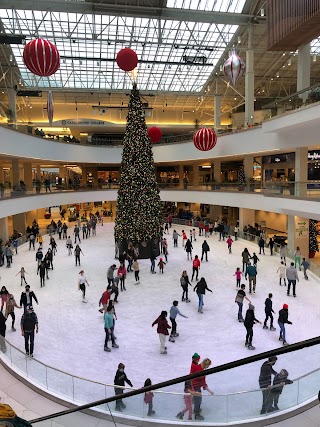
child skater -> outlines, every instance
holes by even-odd
[[[137,259],[135,259],[132,265],[132,267],[134,272],[136,283],[134,284],[138,285],[140,283],[139,274],[139,264]]]
[[[151,391],[146,391],[144,397],[144,401],[148,406],[148,411],[147,415],[150,416],[155,414],[155,412],[153,409],[153,401],[154,393]],[[151,379],[149,378],[148,377],[145,381],[144,386],[145,387],[152,385]]]
[[[24,267],[21,267],[20,271],[16,274],[16,276],[20,274],[21,280],[21,287],[23,284],[23,280],[26,285],[27,283],[25,278],[25,274],[29,274],[25,271]]]
[[[236,273],[235,271],[234,276],[236,276],[236,285],[237,289],[238,287],[240,288],[241,283],[241,279],[243,275],[243,273],[242,273],[240,268],[238,267],[237,266]]]
[[[228,246],[229,254],[230,254],[232,253],[231,248],[232,248],[233,240],[229,234],[227,241],[226,242]]]
[[[260,261],[255,252],[254,251],[252,257],[249,258],[253,260],[253,265],[257,270],[257,262]]]
[[[164,271],[164,265],[166,265],[166,264],[161,257],[158,264],[157,264],[159,267],[160,274],[161,272],[163,275]]]
[[[184,247],[187,240],[187,236],[184,230],[182,230],[182,246]]]
[[[193,393],[192,385],[190,380],[189,380],[185,382],[184,393],[185,393],[184,397],[185,407],[182,411],[177,414],[176,418],[181,419],[183,419],[185,412],[189,412],[188,420],[192,420],[192,396],[198,394],[194,392]]]
[[[196,241],[196,231],[194,227],[192,230],[193,240]]]

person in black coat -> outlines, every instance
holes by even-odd
[[[210,252],[210,248],[206,240],[205,239],[202,245],[202,251],[201,260],[202,262],[205,254],[206,262],[208,261],[208,257],[207,254],[209,250]]]
[[[124,363],[120,363],[114,379],[114,385],[124,387],[126,382],[130,387],[134,387],[133,386],[131,382],[127,377],[124,371],[125,367]],[[118,399],[116,402],[116,406],[115,408],[116,410],[121,412],[122,410],[126,408],[126,405],[124,404],[122,399]],[[115,387],[115,396],[120,395],[124,393],[124,389],[122,388]]]
[[[256,323],[262,323],[257,319],[255,317],[254,311],[255,307],[251,304],[249,304],[249,307],[246,313],[244,324],[245,327],[247,332],[245,345],[249,350],[253,350],[256,348],[252,345],[253,333],[253,325]]]
[[[272,256],[273,255],[273,251],[274,243],[275,243],[273,239],[272,240],[272,236],[269,240],[270,255]]]
[[[203,305],[203,296],[205,295],[205,291],[207,290],[212,293],[212,289],[211,291],[207,286],[206,280],[203,278],[201,278],[194,288],[194,291],[196,291],[198,296],[199,302],[198,307],[198,311],[199,313],[203,313],[202,309]]]
[[[263,401],[262,408],[260,414],[264,414],[266,413],[268,408],[270,395],[271,377],[273,375],[277,375],[277,372],[273,369],[273,365],[275,364],[277,360],[277,356],[272,356],[267,361],[263,363],[260,370],[259,381],[259,386],[262,391],[263,397]]]
[[[292,322],[288,320],[288,306],[287,304],[283,304],[283,310],[282,308],[279,312],[278,324],[280,328],[280,332],[279,341],[283,340],[283,345],[287,345],[285,334],[285,324],[292,324]]]
[[[30,287],[31,286],[27,285],[25,287],[25,292],[22,292],[21,295],[20,302],[20,306],[23,306],[24,308],[24,312],[26,312],[27,306],[31,305],[32,307],[33,303],[33,298],[38,305],[38,301],[36,296],[32,290],[30,293]]]
[[[259,248],[259,254],[261,254],[263,252],[264,255],[265,253],[264,249],[265,241],[260,235],[260,237],[258,242]]]
[[[45,286],[45,278],[47,270],[47,268],[45,260],[43,260],[39,265],[37,271],[37,275],[41,276],[40,277],[40,286],[43,287]]]
[[[273,296],[270,292],[268,296],[268,297],[265,301],[265,311],[266,317],[264,323],[263,329],[268,329],[267,324],[267,322],[270,316],[270,329],[271,331],[275,331],[277,329],[273,327],[273,317],[272,313],[274,313],[274,311],[272,307],[272,296]]]
[[[187,253],[187,260],[189,260],[189,255],[192,261],[192,251],[193,247],[191,242],[190,239],[187,239],[185,246],[185,250]]]
[[[273,388],[271,389],[270,398],[270,404],[268,408],[268,412],[276,410],[279,410],[278,403],[281,392],[282,393],[284,385],[292,384],[294,382],[288,379],[289,372],[285,369],[282,369],[279,373],[275,375],[273,382]]]
[[[6,332],[6,318],[0,310],[0,348],[2,352],[5,352],[6,350],[6,345],[4,340]]]

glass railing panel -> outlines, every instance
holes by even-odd
[[[59,394],[68,398],[74,400],[73,377],[63,372],[57,370],[53,368],[47,367],[47,388],[53,392]]]
[[[38,383],[41,386],[47,388],[47,368],[46,366],[35,359],[27,359],[27,372],[28,378],[29,378],[34,382]]]
[[[113,387],[107,387],[103,384],[93,382],[83,379],[74,377],[73,381],[74,389],[74,400],[81,403],[88,403],[94,401],[100,400],[113,395],[112,390],[113,392]],[[110,391],[106,396],[106,390]]]
[[[27,376],[27,360],[28,358],[25,353],[24,353],[12,346],[10,346],[10,352],[11,364],[17,369]],[[6,344],[7,344],[8,347],[8,341]]]
[[[298,394],[298,404],[302,403],[308,400],[313,398],[317,395],[319,391],[320,377],[320,370],[311,373],[301,378],[297,381],[299,387]]]

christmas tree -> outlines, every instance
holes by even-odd
[[[242,166],[239,170],[238,175],[238,186],[241,187],[245,187],[246,185],[245,175],[243,167]]]
[[[128,246],[140,244],[140,257],[146,258],[150,256],[151,250],[157,251],[158,243],[162,235],[162,207],[156,177],[151,143],[148,133],[145,121],[144,113],[139,93],[135,84],[134,84],[129,103],[126,130],[124,137],[121,167],[120,185],[117,200],[117,206],[115,224],[115,240],[118,244],[121,252],[127,250]]]
[[[317,238],[316,226],[317,222],[316,220],[311,220],[310,218],[309,223],[309,252],[318,252],[319,250],[319,246]]]

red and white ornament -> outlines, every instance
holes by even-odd
[[[214,130],[207,128],[203,128],[198,130],[194,136],[193,141],[196,148],[201,151],[208,151],[215,147],[217,140],[217,136]]]
[[[156,143],[160,141],[162,137],[162,132],[158,127],[154,126],[150,128],[148,128],[148,134],[150,138],[152,143]]]
[[[50,126],[52,126],[54,110],[53,97],[52,92],[50,91],[48,92],[47,101],[47,113],[48,119]]]
[[[58,50],[55,45],[50,42],[50,41],[38,38],[29,42],[24,48],[23,57],[24,63],[29,70],[33,73],[39,76],[43,77],[47,77],[52,75],[59,69],[60,65],[60,56]]]
[[[135,69],[138,63],[138,57],[135,51],[129,48],[124,48],[119,51],[116,57],[116,61],[118,65],[122,70],[127,72],[131,71]]]
[[[245,64],[240,57],[236,52],[234,48],[230,53],[229,57],[225,62],[223,68],[224,73],[225,75],[233,85],[234,87],[239,77],[240,79],[245,70]]]

